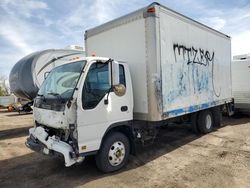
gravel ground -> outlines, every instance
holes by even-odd
[[[16,113],[3,112],[1,109],[0,114],[0,187],[106,187],[180,187],[221,187],[250,187],[250,117],[232,118],[224,118],[223,127],[207,135],[195,135],[184,125],[179,125],[162,128],[154,144],[145,148],[139,147],[137,156],[131,156],[128,165],[120,171],[109,174],[104,174],[98,171],[93,157],[89,157],[81,164],[66,168],[61,160],[33,152],[24,145],[28,132],[28,128],[32,126],[33,122],[31,114],[19,115]]]

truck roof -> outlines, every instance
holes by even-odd
[[[197,26],[205,28],[211,31],[212,32],[228,38],[232,38],[230,36],[212,28],[208,26],[189,17],[175,11],[157,2],[153,2],[147,6],[132,12],[123,16],[117,18],[111,21],[105,23],[96,27],[92,28],[89,29],[85,31],[85,40],[89,37],[104,31],[107,30],[114,28],[127,22],[128,22],[129,18],[134,17],[146,17],[149,15],[145,14],[149,8],[158,6],[165,9],[167,11],[179,17],[188,21],[190,21]]]

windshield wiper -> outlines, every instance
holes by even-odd
[[[49,95],[55,96],[59,99],[62,104],[63,102],[63,100],[60,94],[58,93],[52,92],[46,93]]]
[[[53,92],[50,92],[46,94],[49,94],[47,95],[59,96],[61,94]]]
[[[42,94],[37,94],[37,96],[41,97],[44,102],[46,101],[46,99],[44,95]]]

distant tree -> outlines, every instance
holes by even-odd
[[[0,75],[0,96],[5,96],[9,94],[8,91],[7,87],[6,86],[5,81],[7,80],[6,76]]]
[[[0,96],[4,96],[8,95],[8,93],[5,88],[4,88],[0,86]]]

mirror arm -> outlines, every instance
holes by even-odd
[[[113,65],[112,67],[113,62],[110,58],[111,68],[111,87],[110,90],[113,86]]]
[[[108,91],[107,97],[104,101],[104,103],[106,106],[109,102],[108,99],[109,95],[112,90],[112,87],[110,87],[110,89]]]

